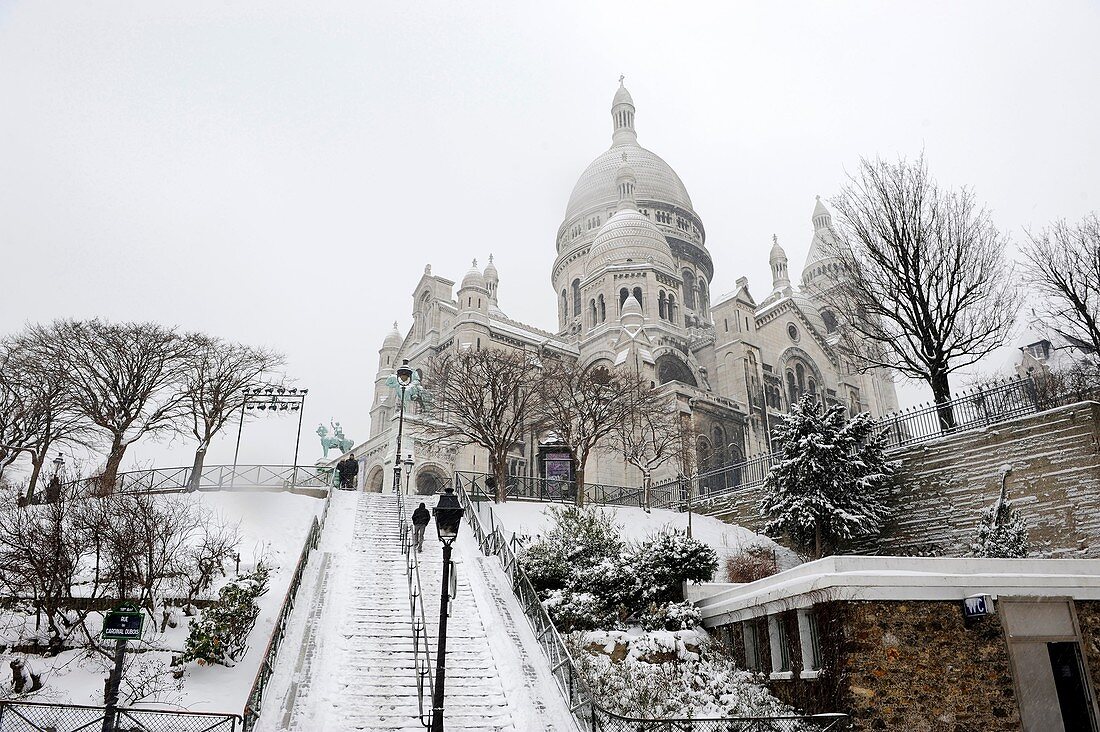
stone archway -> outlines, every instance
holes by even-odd
[[[675,381],[694,387],[698,387],[698,383],[689,365],[682,359],[670,353],[666,353],[658,357],[655,364],[656,379],[658,384],[662,384]]]
[[[385,472],[381,465],[376,465],[368,472],[363,489],[366,492],[373,492],[380,493],[383,489]]]
[[[418,470],[415,476],[412,492],[418,495],[433,495],[441,492],[449,483],[449,479],[445,473],[440,468],[433,466],[424,466]]]

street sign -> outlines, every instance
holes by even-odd
[[[964,616],[967,618],[975,618],[995,614],[994,601],[990,595],[975,595],[964,599]]]
[[[139,640],[142,635],[144,615],[137,607],[131,604],[123,604],[111,610],[106,613],[103,626],[102,635],[105,639],[128,640]]]

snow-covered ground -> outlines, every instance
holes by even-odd
[[[165,677],[170,683],[164,691],[139,706],[233,713],[241,713],[282,603],[312,520],[323,508],[323,500],[286,493],[248,493],[220,492],[175,495],[171,497],[209,507],[223,524],[236,526],[240,537],[241,573],[251,571],[261,558],[271,567],[269,591],[257,601],[261,611],[250,637],[247,652],[236,667],[188,665],[181,681]],[[72,649],[52,658],[24,656],[36,673],[41,673],[45,688],[23,699],[29,701],[98,705],[103,703],[103,685],[110,665],[102,656]],[[147,651],[127,656],[129,663],[167,666],[172,656],[182,651],[188,631],[188,618],[180,614],[178,627],[160,633],[146,617],[143,643],[130,645]],[[34,618],[0,610],[0,647],[6,648],[33,627]],[[103,616],[93,612],[86,621],[89,632],[98,634]],[[0,668],[6,669],[14,653],[0,653]],[[218,584],[210,594],[216,596]]]
[[[794,552],[777,544],[771,539],[740,526],[726,523],[712,517],[692,513],[691,520],[692,536],[708,545],[719,554],[719,566],[714,581],[724,581],[725,559],[742,551],[746,546],[760,545],[774,549],[780,569],[788,569],[801,562]],[[501,525],[506,536],[533,537],[546,533],[553,525],[550,509],[557,504],[515,501],[502,504],[481,503],[478,508],[484,526]],[[688,514],[664,509],[653,509],[649,513],[639,508],[605,506],[600,508],[613,514],[616,522],[622,529],[622,537],[628,541],[638,541],[666,529],[687,530]]]

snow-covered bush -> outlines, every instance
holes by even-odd
[[[1002,478],[1001,492],[995,504],[984,512],[976,537],[970,548],[970,555],[975,557],[996,558],[1022,558],[1028,556],[1030,548],[1027,528],[1022,518],[1007,498],[1005,482]],[[1010,468],[1002,468],[1002,474],[1010,473]]]
[[[664,663],[651,663],[640,660],[647,655],[642,648],[633,648],[637,643],[653,645],[649,658],[661,651],[673,633],[654,633],[632,643],[630,653],[618,663],[605,653],[593,653],[585,648],[594,639],[577,633],[570,638],[578,667],[599,705],[609,711],[626,716],[649,719],[680,718],[779,716],[792,715],[797,712],[769,693],[761,674],[738,669],[733,659],[712,643],[703,644],[697,658],[682,658]]]
[[[520,556],[520,562],[555,623],[563,632],[599,628],[609,629],[622,628],[628,618],[645,615],[649,605],[662,606],[682,600],[682,583],[710,580],[717,565],[717,555],[711,548],[678,532],[664,531],[637,544],[627,545],[610,513],[597,508],[551,508],[555,525],[545,536],[527,546]]]
[[[688,602],[670,602],[661,605],[651,604],[639,619],[642,627],[646,630],[666,630],[671,631],[692,629],[698,627],[701,623],[701,613],[695,606]]]
[[[707,545],[678,531],[666,530],[638,544],[630,554],[631,565],[635,567],[637,575],[641,580],[640,599],[643,603],[679,601],[683,599],[682,583],[710,581],[718,563],[716,552]]]
[[[852,539],[876,534],[890,514],[885,498],[893,472],[883,455],[883,443],[869,414],[863,412],[848,420],[843,405],[834,405],[825,410],[815,395],[805,394],[793,407],[775,433],[781,456],[780,462],[771,468],[766,480],[759,511],[768,521],[764,531],[771,535],[785,534],[800,549],[812,552],[815,558]]]
[[[240,576],[220,588],[218,600],[203,611],[200,619],[191,623],[184,651],[179,660],[182,664],[195,659],[199,664],[219,664],[231,666],[240,659],[259,612],[255,601],[268,591],[269,568],[261,561],[252,573]]]

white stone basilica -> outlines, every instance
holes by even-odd
[[[799,286],[792,283],[786,253],[773,237],[770,259],[772,282],[770,294],[758,301],[750,293],[746,277],[737,278],[732,293],[713,298],[714,270],[701,220],[680,177],[662,158],[638,144],[633,99],[621,83],[611,103],[612,145],[586,168],[572,191],[556,240],[557,255],[551,275],[558,309],[558,331],[552,333],[509,319],[498,305],[499,274],[491,258],[483,271],[474,266],[462,279],[456,293],[453,281],[432,273],[430,264],[414,290],[413,327],[404,335],[395,327],[382,344],[371,413],[371,438],[355,448],[364,489],[379,490],[391,480],[397,424],[396,398],[386,381],[403,358],[416,368],[436,353],[452,348],[524,349],[639,369],[669,394],[694,421],[701,469],[718,467],[767,450],[768,429],[802,393],[813,392],[829,403],[843,403],[851,412],[868,411],[877,416],[897,409],[896,391],[887,372],[857,373],[837,349],[837,318],[818,296],[832,284],[835,268],[824,252],[832,231],[831,216],[819,199],[812,213],[812,241]],[[406,411],[404,453],[413,453],[416,465],[409,490],[430,493],[455,470],[488,471],[486,455],[479,447],[447,452],[418,436],[416,408]],[[610,451],[596,456],[587,469],[589,482],[640,486],[642,476]],[[526,444],[518,445],[508,469],[513,474],[538,476],[542,473],[538,435],[530,435]]]

